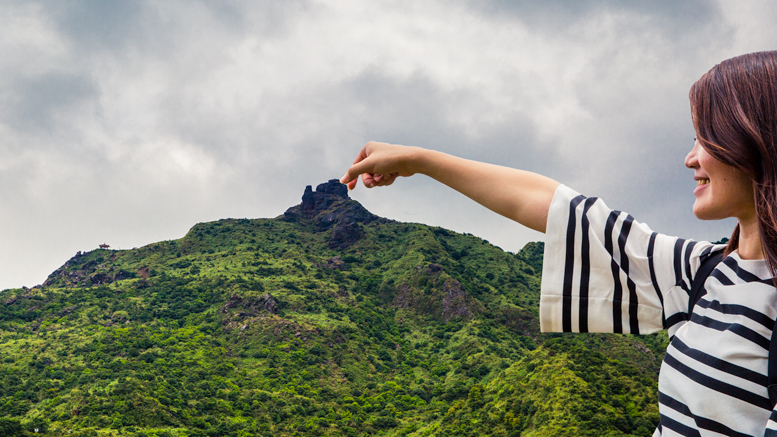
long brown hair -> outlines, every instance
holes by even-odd
[[[701,146],[716,159],[743,171],[753,182],[761,242],[768,266],[773,276],[777,278],[777,51],[766,51],[743,55],[723,61],[701,77],[690,89],[690,97],[694,128]],[[737,225],[725,251],[729,253],[738,247],[740,229]]]

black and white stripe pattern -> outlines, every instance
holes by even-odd
[[[741,260],[735,252],[722,261],[705,282],[701,297],[689,315],[689,292],[693,278],[703,258],[723,247],[658,234],[626,213],[611,210],[599,199],[585,197],[562,185],[555,194],[548,217],[543,271],[540,313],[542,330],[548,332],[605,332],[647,334],[667,329],[672,340],[662,365],[659,380],[659,408],[662,422],[653,436],[777,436],[777,413],[772,411],[766,388],[769,343],[777,314],[777,294],[764,260]]]

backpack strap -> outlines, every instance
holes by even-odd
[[[722,250],[709,255],[701,261],[701,264],[694,277],[691,284],[691,289],[689,293],[689,308],[688,315],[690,319],[694,306],[702,296],[706,294],[706,290],[703,286],[709,276],[715,268],[722,260],[724,257],[724,251]]]

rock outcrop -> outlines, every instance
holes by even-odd
[[[400,285],[396,290],[393,303],[396,308],[411,309],[439,320],[466,319],[483,310],[482,306],[474,299],[469,296],[461,283],[445,272],[442,266],[434,262],[425,267],[421,266],[416,267],[418,273],[411,282]]]
[[[61,267],[50,274],[46,281],[42,285],[42,287],[56,286],[65,287],[80,287],[104,285],[121,280],[137,277],[134,273],[121,270],[117,270],[106,261],[99,261],[95,259],[89,259],[86,255],[90,252],[84,253],[79,251]]]
[[[455,279],[449,278],[443,284],[443,289],[444,295],[442,301],[442,316],[447,321],[454,317],[465,318],[472,316],[472,313],[467,302],[468,297],[461,283]]]
[[[278,314],[280,310],[277,302],[270,293],[266,293],[258,298],[243,297],[238,295],[232,295],[227,301],[222,308],[222,313],[226,313],[231,309],[237,309],[242,308],[248,312],[239,312],[237,316],[244,317],[257,315],[260,311],[264,310],[272,314]]]
[[[324,263],[320,265],[316,264],[315,266],[319,268],[327,268],[333,270],[338,270],[342,271],[347,269],[347,266],[340,256],[335,256],[324,261]]]
[[[332,229],[332,234],[328,246],[332,249],[344,249],[361,239],[364,234],[361,228],[361,224],[368,224],[374,221],[388,222],[388,220],[376,216],[368,211],[359,203],[349,198],[347,186],[341,183],[335,178],[325,183],[319,184],[314,192],[311,185],[307,186],[302,197],[302,203],[288,209],[283,216],[284,220],[294,222],[304,219],[314,220],[316,232],[324,232]]]

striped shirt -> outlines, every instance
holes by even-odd
[[[659,235],[626,213],[611,210],[599,199],[585,197],[562,185],[556,191],[549,211],[542,278],[540,311],[541,329],[545,332],[598,332],[648,334],[667,329],[671,339],[659,375],[659,409],[661,421],[653,436],[777,436],[777,412],[773,412],[767,391],[767,367],[770,341],[777,313],[777,296],[765,260],[743,260],[734,252],[724,259],[709,276],[704,285],[705,292],[689,316],[689,292],[693,278],[702,260],[726,246]]]

